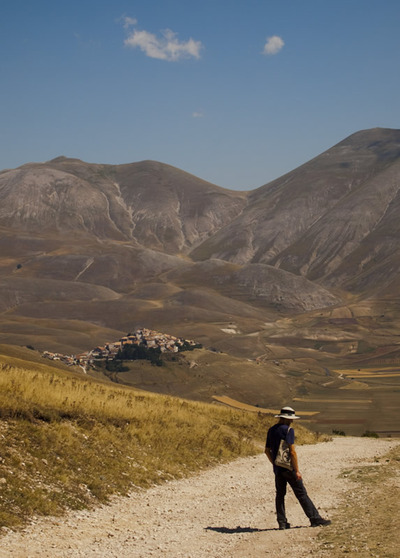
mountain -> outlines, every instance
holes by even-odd
[[[282,377],[294,394],[308,394],[329,384],[340,390],[340,382],[324,382],[331,363],[346,365],[365,358],[378,362],[387,354],[395,362],[400,325],[400,307],[397,302],[400,272],[399,228],[400,150],[400,130],[375,129],[358,132],[286,175],[252,191],[240,192],[216,186],[168,165],[152,161],[118,165],[92,164],[62,156],[45,163],[28,163],[19,168],[0,172],[0,343],[26,345],[66,354],[84,351],[141,327],[192,339],[213,350],[259,363],[259,383],[252,379],[253,402],[268,404],[268,398],[260,401],[258,386],[269,384],[271,378]],[[213,382],[228,392],[226,370]],[[240,388],[231,389],[229,396],[240,400]],[[201,381],[193,376],[192,387]],[[201,383],[208,375],[202,372]]]
[[[2,231],[0,246],[3,256],[16,257],[16,265],[29,266],[29,275],[62,280],[92,282],[123,291],[130,287],[134,281],[148,278],[183,263],[173,255],[181,256],[229,221],[240,212],[245,204],[245,195],[215,186],[170,166],[150,161],[119,166],[93,165],[77,160],[61,157],[44,164],[28,164],[18,169],[1,172],[0,177],[0,226]]]
[[[400,231],[400,223],[396,218],[400,201],[400,130],[374,129],[356,133],[299,168],[276,180],[249,193],[247,207],[234,220],[192,251],[191,256],[198,260],[218,258],[241,264],[248,263],[264,263],[283,269],[330,287],[340,286],[353,292],[373,292],[382,286],[386,289],[397,283],[400,261],[396,239]]]
[[[130,243],[169,254],[184,253],[214,233],[240,213],[246,202],[246,195],[218,187],[168,165],[151,161],[117,166],[88,164],[78,160],[60,157],[47,163],[25,165],[17,169],[0,173],[0,224],[14,231],[27,231],[31,233],[80,234],[101,241],[110,240]]]
[[[1,304],[6,309],[34,301],[41,281],[46,294],[42,301],[42,307],[56,291],[47,288],[47,281],[71,282],[70,297],[59,297],[71,301],[81,300],[71,293],[79,282],[112,289],[112,300],[123,294],[128,294],[141,283],[153,280],[162,284],[161,276],[173,270],[178,284],[179,270],[185,275],[199,273],[199,268],[188,257],[188,253],[238,218],[248,204],[249,193],[226,190],[170,166],[150,161],[117,166],[88,164],[78,160],[60,157],[47,163],[26,165],[0,174],[0,224],[2,233],[0,242],[3,258],[3,278],[4,286]],[[194,285],[205,287],[205,282],[210,282],[209,288],[226,296],[234,288],[242,300],[258,298],[264,302],[297,310],[311,309],[337,301],[330,293],[292,274],[281,271],[276,279],[277,271],[266,267],[244,267],[234,273],[221,271],[225,267],[210,263],[219,277],[195,278]],[[287,291],[298,284],[297,291],[307,293],[303,299],[290,300]],[[19,282],[29,279],[25,288],[18,287],[19,296],[9,295],[17,275]],[[272,283],[279,283],[279,288],[271,289]],[[65,284],[59,287],[64,293]]]

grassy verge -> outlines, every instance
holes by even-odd
[[[397,558],[399,554],[397,534],[398,534],[398,510],[400,495],[400,447],[397,447],[389,454],[381,458],[376,458],[374,463],[343,473],[350,477],[356,484],[347,495],[343,503],[336,512],[331,526],[319,534],[317,542],[319,550],[319,556],[329,556],[329,558],[350,557],[374,557]]]
[[[0,367],[0,527],[14,528],[27,522],[32,516],[61,514],[67,509],[79,509],[105,502],[114,494],[124,495],[136,487],[144,488],[174,478],[178,478],[218,463],[259,452],[265,439],[266,431],[274,419],[269,416],[230,409],[216,405],[192,402],[172,397],[153,394],[111,384],[37,363],[22,368],[21,361],[2,357]],[[298,429],[299,442],[316,442],[316,436],[304,429]]]

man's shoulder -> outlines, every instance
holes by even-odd
[[[283,425],[283,424],[278,423],[272,426],[271,426],[268,432],[268,437],[271,438],[283,438],[286,436],[287,430],[287,425]]]
[[[288,425],[283,424],[279,423],[277,423],[270,427],[269,431],[272,433],[279,432],[277,431],[287,432],[288,428]]]
[[[268,432],[268,437],[271,439],[285,439],[287,438],[289,443],[294,443],[294,432],[293,428],[288,426],[289,425],[277,423],[271,427]]]

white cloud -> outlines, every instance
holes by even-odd
[[[158,37],[154,34],[147,31],[134,29],[123,43],[130,48],[139,48],[149,57],[169,61],[176,61],[187,58],[200,58],[200,52],[203,46],[201,41],[196,41],[191,38],[185,42],[179,41],[176,33],[168,29],[162,32],[161,36]],[[136,25],[137,21],[130,18],[124,18],[124,27],[126,28],[131,25]]]
[[[192,117],[195,118],[203,118],[204,116],[204,114],[202,112],[196,111],[192,113]]]
[[[131,17],[126,16],[122,18],[123,22],[124,28],[129,28],[130,26],[134,26],[137,24],[137,20],[135,18],[131,18]]]
[[[278,53],[283,47],[285,43],[281,37],[274,35],[275,36],[268,37],[264,47],[263,54],[268,55],[274,55]]]

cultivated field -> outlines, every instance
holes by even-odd
[[[385,367],[375,367],[332,369],[331,373],[336,374],[343,385],[328,389],[316,388],[311,395],[294,398],[297,408],[306,410],[319,409],[319,414],[308,423],[312,429],[316,429],[322,432],[332,432],[333,430],[350,435],[360,435],[373,432],[382,437],[391,436],[400,437],[400,368],[391,366]]]

